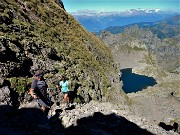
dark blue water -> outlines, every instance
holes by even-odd
[[[126,92],[124,93],[130,93],[140,91],[143,89],[147,88],[149,86],[153,86],[158,83],[156,81],[153,77],[143,76],[145,75],[140,75],[133,73],[132,72],[132,68],[126,68],[128,69],[124,69],[120,70],[122,74],[121,77],[122,82],[123,80],[123,85],[122,89]]]

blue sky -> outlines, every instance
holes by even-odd
[[[180,10],[180,0],[62,0],[64,4],[65,8],[67,12],[75,12],[79,10],[90,9],[88,10],[113,11],[120,11],[124,10],[141,8],[146,9],[153,9],[170,10],[176,10],[174,11]]]

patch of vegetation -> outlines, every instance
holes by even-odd
[[[147,64],[151,65],[155,65],[156,63],[156,62],[153,57],[152,54],[148,53],[148,55],[145,55],[144,58],[144,62]]]
[[[130,99],[126,93],[122,90],[121,91],[121,96],[124,97],[125,100],[128,105],[132,105],[133,103],[132,99]]]
[[[180,88],[179,83],[178,85],[179,80],[168,80],[170,81],[162,82],[160,83],[159,86],[165,88],[170,88],[174,90],[176,90]]]
[[[127,44],[125,45],[119,45],[120,49],[120,51],[130,53],[132,51],[144,51],[146,49],[142,48],[136,46],[132,47],[131,46]]]
[[[12,89],[20,94],[24,93],[29,90],[30,86],[30,84],[32,80],[31,78],[20,78],[14,77],[9,79],[11,84],[11,87]]]

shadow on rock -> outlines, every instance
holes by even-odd
[[[99,112],[95,112],[93,116],[85,117],[77,121],[77,126],[72,126],[66,129],[68,133],[68,135],[73,135],[71,134],[77,135],[75,134],[82,135],[153,135],[153,134],[146,130],[141,128],[135,124],[129,121],[125,118],[120,116],[118,116],[115,114],[105,115]]]
[[[52,128],[52,127],[50,124],[50,122],[45,114],[40,109],[32,108],[27,108],[17,109],[11,106],[5,105],[4,106],[0,106],[0,134],[3,135],[25,135],[29,134],[34,135],[41,135],[39,134],[46,135],[53,135]],[[60,133],[58,133],[61,135],[64,135]]]
[[[167,125],[166,123],[162,122],[160,122],[159,125],[161,127],[167,131],[173,130],[173,131],[177,132],[179,126],[178,123],[174,122],[173,126],[171,125]]]
[[[125,118],[114,114],[105,115],[99,112],[94,113],[94,115],[92,116],[82,118],[78,120],[77,121],[76,126],[71,126],[66,128],[62,125],[62,121],[58,118],[62,110],[57,110],[56,114],[49,120],[48,119],[46,115],[39,109],[31,108],[27,108],[17,109],[11,106],[6,105],[4,106],[0,106],[0,134],[3,135],[25,135],[29,134],[36,135],[86,135],[153,135],[153,134],[146,130],[141,128],[135,124],[129,121]]]

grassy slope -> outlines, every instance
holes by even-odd
[[[65,56],[65,62],[68,67],[67,71],[60,71],[60,67],[56,67],[60,73],[67,74],[70,78],[72,72],[75,72],[77,76],[81,73],[87,74],[90,78],[90,80],[78,80],[84,85],[88,84],[88,81],[103,82],[101,87],[104,96],[107,92],[107,88],[111,86],[110,78],[114,75],[113,59],[109,49],[99,40],[92,34],[86,31],[72,16],[68,14],[55,3],[51,0],[4,0],[0,2],[1,12],[1,16],[2,16],[11,20],[13,25],[18,27],[22,30],[16,32],[16,30],[8,27],[8,24],[0,24],[2,30],[0,33],[0,37],[8,37],[12,41],[18,41],[22,46],[26,46],[30,42],[35,42],[36,44],[40,44],[52,47],[56,49],[58,56]]]

